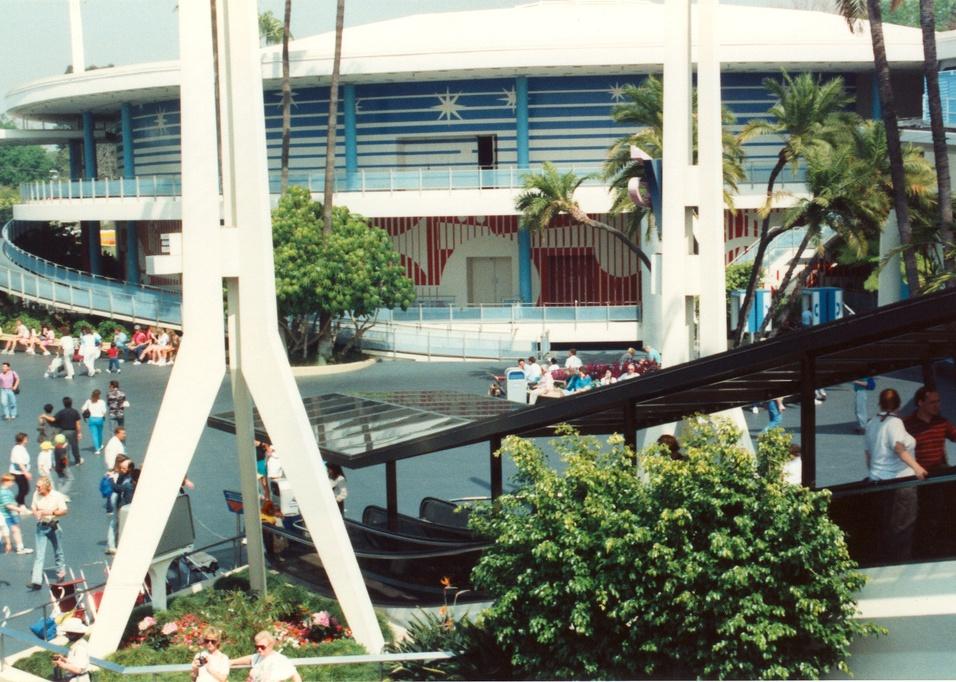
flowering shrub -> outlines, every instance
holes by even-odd
[[[351,631],[340,624],[337,619],[328,612],[323,610],[312,614],[306,619],[307,635],[308,639],[313,642],[329,642],[342,637],[351,637]]]
[[[582,366],[586,372],[592,379],[597,380],[601,379],[604,375],[606,370],[610,369],[613,377],[617,378],[626,373],[626,367],[623,371],[617,363],[589,363]],[[658,363],[646,359],[642,359],[634,362],[635,370],[637,375],[640,376],[659,370]],[[571,376],[571,372],[562,368],[551,372],[553,378],[558,381],[565,381]]]

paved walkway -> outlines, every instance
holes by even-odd
[[[140,464],[171,368],[124,364],[121,375],[79,376],[72,382],[42,378],[47,358],[19,355],[5,356],[22,378],[18,420],[0,423],[0,457],[6,470],[9,449],[18,430],[30,434],[29,451],[36,456],[35,423],[45,401],[60,406],[62,396],[70,395],[78,408],[95,387],[104,392],[111,377],[119,380],[131,403],[127,414],[128,452]],[[383,361],[353,372],[299,378],[299,387],[304,396],[333,391],[375,391],[412,388],[453,390],[484,395],[493,373],[501,373],[502,366],[471,362],[441,363],[416,363],[408,361]],[[489,493],[488,447],[481,443],[398,463],[399,508],[404,513],[417,514],[419,501],[426,495],[457,497]],[[88,433],[83,436],[85,465],[71,469],[71,479],[67,484],[72,512],[63,522],[65,551],[68,563],[75,570],[83,570],[92,583],[102,580],[108,556],[104,555],[107,520],[97,486],[105,467],[92,453]],[[233,436],[206,428],[188,474],[198,487],[191,494],[199,547],[234,534],[236,517],[226,511],[222,489],[239,489]],[[818,409],[818,481],[822,485],[859,480],[865,476],[861,437],[853,434],[853,396],[848,384],[829,388],[829,400]],[[32,556],[0,555],[0,603],[15,612],[42,604],[44,592],[27,592]],[[367,504],[385,504],[384,466],[349,472],[348,516],[358,517]],[[878,379],[879,387],[896,386],[906,401],[919,385],[919,373],[912,371]],[[944,414],[956,415],[956,396],[951,379],[941,380]],[[799,439],[799,407],[793,405],[783,413],[783,425]],[[232,409],[228,380],[224,381],[212,411],[223,412]],[[766,424],[766,412],[755,415],[747,411],[746,418],[755,434]],[[26,545],[33,547],[33,520],[25,519]],[[608,360],[612,356],[583,353],[585,361]],[[10,622],[24,628],[36,619],[35,615]],[[513,469],[506,459],[504,469],[506,481]],[[870,393],[870,410],[874,410],[876,393]]]

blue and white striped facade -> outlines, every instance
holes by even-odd
[[[615,105],[624,101],[623,87],[641,84],[646,74],[626,76],[558,77],[435,81],[395,84],[346,85],[341,88],[336,145],[337,176],[354,177],[361,169],[371,174],[392,170],[427,169],[473,170],[479,166],[478,137],[494,137],[494,166],[524,168],[550,162],[562,168],[598,169],[606,159],[609,146],[632,131],[629,126],[616,123],[610,115]],[[174,100],[133,105],[132,113],[135,174],[143,177],[180,175],[179,102]],[[293,90],[290,175],[301,180],[311,175],[320,183],[326,159],[325,133],[329,100],[328,87],[300,87]],[[747,121],[765,118],[773,100],[763,83],[766,78],[779,78],[779,72],[729,74],[723,78],[723,102],[737,116],[736,133]],[[764,136],[746,142],[747,167],[753,182],[762,182],[775,160],[779,140]],[[265,115],[271,171],[278,172],[281,141],[281,91],[267,90]],[[855,96],[857,75],[830,71],[821,77],[843,76],[849,95]]]
[[[523,173],[549,162],[580,174],[598,173],[611,144],[634,130],[611,120],[612,107],[623,100],[622,89],[660,71],[665,27],[661,5],[635,0],[548,0],[512,8],[411,16],[345,29],[336,147],[336,202],[363,214],[390,232],[422,297],[462,304],[516,300],[540,304],[632,304],[640,301],[637,261],[618,245],[575,225],[562,224],[544,233],[529,236],[519,231],[514,202]],[[84,143],[72,142],[74,184],[31,189],[14,212],[19,221],[61,220],[114,221],[126,225],[127,268],[131,280],[160,243],[156,233],[176,231],[181,151],[177,63],[158,63],[62,76],[23,86],[9,95],[12,116],[71,122],[84,133]],[[819,13],[723,5],[719,14],[723,103],[737,116],[736,128],[765,115],[773,100],[762,82],[784,70],[842,77],[861,114],[872,113],[872,54],[866,32],[851,33],[840,17]],[[322,192],[332,34],[296,40],[291,49],[293,92],[290,181]],[[763,204],[765,179],[778,151],[779,140],[764,136],[746,143],[748,177],[735,200],[739,212],[724,218],[728,261],[756,236],[756,209]],[[273,192],[278,190],[281,120],[278,47],[262,49],[266,131]],[[886,26],[886,39],[895,68],[917,72],[922,57],[919,30]],[[100,180],[90,151],[98,130],[118,131],[122,182]],[[590,214],[603,215],[610,209],[609,195],[594,178],[579,189],[579,201]],[[472,281],[471,268],[496,271],[493,294]],[[793,194],[801,192],[800,175],[787,169],[779,185]],[[570,271],[579,285],[552,281]]]

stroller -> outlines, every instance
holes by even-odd
[[[61,355],[57,353],[50,362],[44,374],[44,378],[57,378],[61,373],[65,373],[64,363]]]

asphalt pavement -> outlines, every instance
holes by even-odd
[[[104,372],[93,377],[77,375],[73,381],[43,378],[48,358],[20,354],[4,357],[22,377],[17,420],[0,422],[0,447],[5,469],[16,432],[23,431],[30,436],[28,449],[36,464],[36,418],[47,401],[59,408],[63,396],[71,396],[78,409],[95,387],[105,395],[108,381],[117,378],[131,405],[127,411],[128,453],[140,465],[170,372],[170,367],[124,364],[120,375],[105,374],[106,360],[99,363]],[[353,372],[298,379],[303,397],[331,392],[433,389],[485,395],[493,374],[501,374],[503,366],[484,362],[418,363],[406,360],[386,360]],[[110,556],[105,554],[108,520],[97,485],[105,469],[101,459],[93,454],[88,432],[80,443],[87,463],[70,469],[70,479],[59,488],[70,496],[71,512],[62,523],[67,564],[76,572],[83,571],[91,583],[102,582]],[[416,515],[421,498],[430,495],[449,498],[489,494],[488,445],[479,444],[398,462],[398,491],[400,512]],[[234,436],[206,427],[188,473],[197,488],[190,492],[199,547],[234,535],[236,520],[224,504],[223,489],[239,489]],[[817,408],[818,485],[827,485],[858,480],[865,476],[861,436],[854,434],[853,397],[849,383],[828,388],[828,400]],[[47,598],[46,591],[31,592],[26,589],[34,556],[0,555],[0,604],[15,613],[39,606]],[[347,515],[358,518],[366,504],[385,504],[384,466],[346,472],[349,491]],[[878,388],[894,386],[907,401],[920,384],[920,372],[913,370],[877,378]],[[940,379],[944,415],[956,413],[956,391],[950,378]],[[800,409],[796,404],[783,412],[783,425],[799,441]],[[226,412],[232,409],[228,378],[224,380],[212,412]],[[767,424],[766,409],[744,413],[754,436]],[[34,546],[34,523],[26,516],[23,523],[26,546]],[[616,360],[618,354],[582,353],[585,362]],[[35,613],[10,620],[10,626],[25,628],[39,616]],[[871,416],[875,410],[876,391],[868,394]],[[503,464],[506,482],[514,468],[507,460]]]

